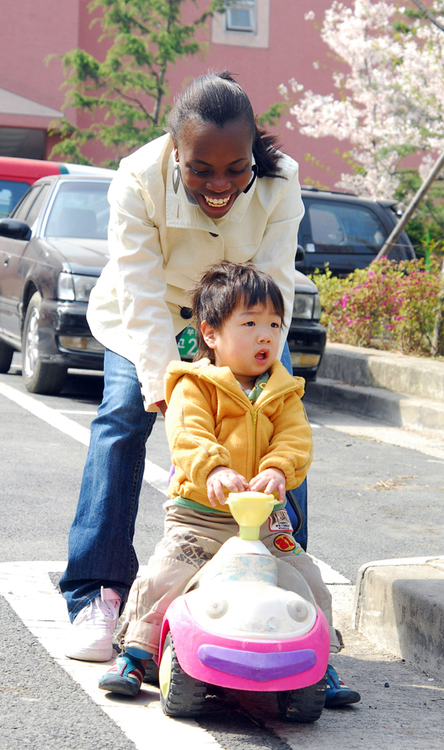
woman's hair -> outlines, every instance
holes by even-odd
[[[193,118],[197,118],[223,128],[227,123],[242,119],[250,125],[253,138],[253,153],[257,167],[257,177],[282,177],[279,167],[280,154],[278,150],[277,138],[267,132],[257,124],[249,98],[245,92],[228,71],[224,71],[220,73],[209,73],[195,79],[176,100],[168,116],[167,129],[171,134],[176,145],[182,128],[187,121]]]
[[[225,323],[238,306],[243,305],[248,309],[258,304],[271,304],[277,316],[284,320],[284,302],[282,294],[276,282],[267,274],[248,264],[237,264],[226,261],[222,261],[208,268],[203,274],[192,290],[192,307],[194,323],[196,329],[197,351],[194,360],[207,356],[214,364],[214,351],[208,347],[203,338],[201,331],[201,323],[205,321],[216,330],[220,330]]]

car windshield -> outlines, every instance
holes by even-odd
[[[62,182],[59,187],[48,218],[45,231],[46,237],[70,237],[94,239],[106,239],[109,219],[109,205],[107,199],[109,181],[76,181]]]

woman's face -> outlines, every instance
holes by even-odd
[[[250,125],[242,119],[230,122],[222,128],[199,119],[186,121],[180,130],[175,150],[175,159],[179,162],[183,183],[186,190],[197,202],[203,212],[212,219],[220,218],[227,214],[234,202],[247,186],[251,178],[252,158],[252,135]]]

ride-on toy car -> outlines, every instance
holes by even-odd
[[[231,493],[227,501],[233,516],[240,527],[240,536],[229,539],[189,583],[185,593],[169,606],[162,625],[159,655],[159,681],[161,705],[165,714],[172,717],[196,717],[202,712],[208,685],[250,691],[276,692],[280,714],[285,719],[298,722],[312,722],[319,718],[324,708],[330,640],[328,624],[303,577],[287,564],[282,566],[259,539],[259,530],[270,514],[276,502],[272,496],[254,492]]]

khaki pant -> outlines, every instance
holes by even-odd
[[[191,510],[177,506],[170,506],[166,513],[164,538],[159,542],[148,564],[148,578],[137,578],[131,587],[125,611],[125,621],[119,635],[120,644],[124,648],[134,647],[157,655],[162,621],[169,604],[182,593],[186,585],[202,566],[215,555],[225,541],[238,534],[238,525],[231,516],[222,516]],[[278,585],[312,599],[306,587],[307,582],[316,602],[325,615],[330,628],[331,642],[331,652],[338,652],[342,646],[337,633],[332,625],[331,595],[322,580],[319,568],[292,537],[291,523],[286,510],[274,511],[261,529],[260,539],[278,561]]]

